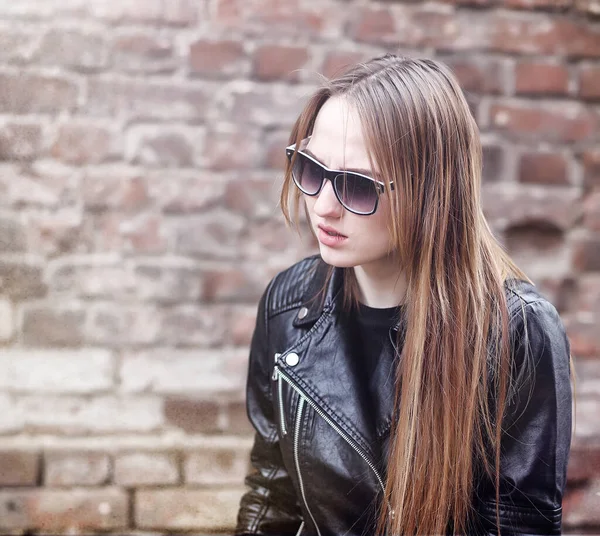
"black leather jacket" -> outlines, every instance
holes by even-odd
[[[383,411],[372,415],[365,388],[352,365],[361,357],[341,309],[340,294],[342,271],[336,268],[323,300],[312,299],[323,285],[325,265],[318,256],[307,258],[275,277],[260,301],[256,326],[251,347],[247,388],[247,412],[256,432],[250,459],[254,469],[245,479],[251,489],[241,498],[236,534],[287,535],[372,535],[378,503],[382,499],[394,393],[394,352],[391,339],[377,368]],[[572,399],[569,364],[569,343],[556,309],[529,284],[519,280],[517,290],[507,290],[516,365],[522,362],[526,346],[530,349],[535,364],[534,381],[526,382],[512,405],[502,442],[500,524],[501,534],[551,535],[561,533],[561,507],[570,447]],[[474,534],[497,535],[495,518],[496,504],[493,483],[482,477],[476,484],[474,504]],[[527,320],[527,331],[523,330],[523,315]]]

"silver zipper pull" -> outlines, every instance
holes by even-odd
[[[272,378],[273,381],[277,380],[278,376],[277,361],[278,359],[281,355],[281,353],[275,353],[274,356],[274,361],[275,363],[273,371]]]

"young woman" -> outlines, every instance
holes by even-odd
[[[287,535],[325,535],[560,534],[562,501],[571,436],[572,397],[569,341],[557,312],[511,260],[489,229],[480,206],[481,148],[477,127],[454,76],[441,63],[387,55],[359,65],[316,91],[292,129],[281,202],[286,219],[297,221],[299,204],[303,206],[321,254],[304,260],[273,278],[261,300],[250,354],[246,409],[257,434],[251,455],[252,470],[245,480],[251,489],[242,497],[236,534]]]

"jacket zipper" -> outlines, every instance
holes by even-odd
[[[287,434],[287,432],[284,415],[284,408],[282,394],[282,388],[281,379],[278,373],[277,359],[282,355],[279,353],[275,353],[274,358],[275,362],[273,371],[272,380],[277,382],[278,386],[278,399],[279,411],[280,429],[283,437]]]
[[[296,534],[296,536],[300,536],[304,527],[304,522],[303,520]]]
[[[305,402],[309,404],[343,439],[355,450],[373,471],[380,485],[383,492],[385,492],[385,487],[382,479],[374,464],[370,461],[365,453],[355,444],[353,440],[348,437],[322,410],[297,387],[287,375],[280,370],[278,370],[278,376],[280,380],[283,377],[288,384],[297,392],[301,400],[301,405]],[[300,414],[302,406],[299,406],[298,414]]]
[[[318,535],[318,536],[322,536],[313,515],[308,506],[305,493],[299,462],[299,445],[300,431],[305,399],[301,397],[298,405],[295,429],[294,446],[294,456],[296,467],[299,485],[304,504],[312,520]]]

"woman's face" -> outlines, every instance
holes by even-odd
[[[321,256],[326,263],[338,267],[350,267],[374,265],[390,262],[388,255],[390,239],[387,223],[389,215],[389,201],[387,193],[380,195],[376,213],[366,216],[354,214],[344,208],[336,198],[331,181],[326,181],[317,197],[303,195],[313,231],[318,239]],[[324,104],[317,116],[312,135],[306,148],[317,160],[328,168],[337,170],[352,169],[367,170],[363,173],[373,177],[375,169],[371,171],[360,120],[353,107],[340,97],[332,97]],[[338,233],[343,236],[329,236],[327,231]]]

